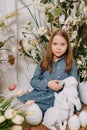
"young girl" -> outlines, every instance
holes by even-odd
[[[62,80],[68,77],[69,76],[74,76],[78,81],[78,76],[76,67],[75,62],[73,58],[71,46],[68,35],[65,30],[63,30],[59,29],[61,30],[56,30],[51,37],[49,42],[45,56],[43,58],[37,66],[33,77],[30,82],[32,87],[34,88],[31,92],[23,94],[23,95],[18,97],[18,99],[22,102],[27,104],[32,103],[34,102],[38,104],[42,111],[44,113],[46,110],[54,105],[54,101],[55,97],[54,96],[54,92],[58,92],[62,91],[63,87],[58,84],[59,80]]]

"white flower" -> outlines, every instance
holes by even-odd
[[[79,7],[81,11],[81,9],[84,10],[85,2],[83,1],[82,0]]]
[[[47,9],[49,13],[52,13],[53,9],[52,5],[50,4],[46,4],[44,8],[45,12],[46,12]]]
[[[22,126],[18,125],[13,125],[12,128],[12,130],[22,130]]]
[[[38,34],[41,36],[45,34],[46,34],[47,30],[45,27],[40,27],[38,30]]]
[[[6,119],[5,117],[1,115],[0,118],[0,123],[4,122]]]
[[[80,65],[82,64],[82,61],[81,60],[77,60],[77,64]]]
[[[87,11],[87,7],[86,5],[83,9],[84,12]]]
[[[72,23],[73,19],[73,18],[74,17],[70,16],[66,19],[65,24],[66,25],[68,25]]]
[[[85,78],[86,80],[87,75],[87,71],[86,70],[82,70],[81,74],[82,78]]]
[[[76,38],[77,34],[77,30],[76,30],[72,32],[71,40],[74,40]]]
[[[28,49],[29,46],[28,41],[27,39],[23,41],[24,44],[23,45],[25,49]]]
[[[5,112],[5,117],[8,119],[12,119],[15,115],[16,117],[16,111],[13,109],[7,109]]]
[[[12,120],[13,123],[18,124],[19,124],[19,125],[23,123],[24,119],[24,117],[20,115],[16,115]]]
[[[41,11],[42,4],[40,2],[36,1],[34,2],[33,3],[34,7],[39,10]]]
[[[65,1],[66,0],[60,0],[61,3]]]
[[[61,28],[67,30],[69,29],[69,26],[65,25]]]
[[[31,53],[32,57],[35,58],[36,57],[36,53],[37,51],[33,49],[32,48]]]
[[[62,24],[63,24],[65,19],[65,15],[63,13],[59,18],[59,23]]]

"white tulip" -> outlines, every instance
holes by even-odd
[[[42,28],[41,26],[38,30],[38,34],[41,36],[47,33],[47,29],[46,28],[42,26]]]
[[[11,119],[16,116],[16,111],[13,109],[8,109],[4,112],[6,113],[4,114],[7,119]]]
[[[13,123],[18,124],[19,124],[19,125],[23,123],[24,119],[24,117],[20,115],[16,115],[12,120]]]
[[[77,60],[77,63],[78,65],[82,65],[82,61],[81,60]]]
[[[65,15],[64,14],[60,16],[59,19],[59,23],[62,24],[64,23],[65,19]]]
[[[61,3],[65,1],[66,0],[60,0]]]
[[[6,119],[5,117],[1,115],[0,118],[0,123],[4,122]]]
[[[13,125],[12,128],[12,130],[22,130],[22,126],[18,125]]]

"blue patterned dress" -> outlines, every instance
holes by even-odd
[[[54,96],[54,92],[56,92],[47,87],[48,81],[53,80],[62,80],[68,77],[69,76],[74,76],[78,81],[78,75],[76,65],[74,60],[74,62],[71,70],[68,74],[65,70],[66,67],[65,58],[63,57],[56,63],[53,62],[52,64],[53,68],[53,72],[51,75],[49,71],[42,72],[40,66],[40,61],[38,64],[35,71],[33,78],[32,77],[30,84],[31,82],[31,85],[34,89],[30,92],[28,92],[24,94],[23,95],[18,97],[19,100],[24,103],[29,100],[35,100],[35,101],[40,107],[43,113],[49,108],[53,106],[55,97]],[[59,93],[61,90],[58,91],[58,92]]]

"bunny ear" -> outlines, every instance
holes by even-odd
[[[68,86],[73,85],[78,85],[78,82],[75,77],[71,76],[68,77],[63,80],[64,83],[66,83],[64,84]]]

